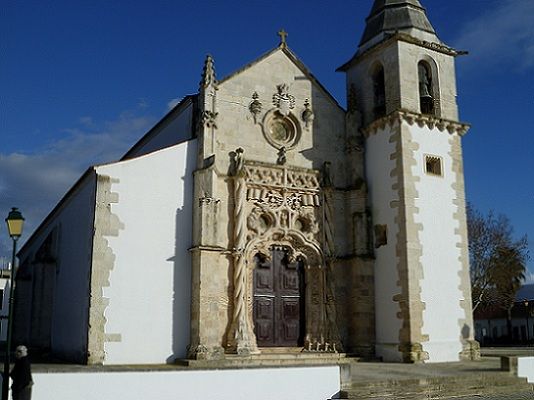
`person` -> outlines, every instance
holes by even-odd
[[[30,363],[28,357],[28,352],[26,346],[21,345],[16,348],[15,353],[16,358],[14,367],[11,371],[10,375],[13,381],[11,388],[12,390],[12,396],[13,400],[31,400],[31,391],[33,383]]]

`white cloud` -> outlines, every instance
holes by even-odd
[[[533,284],[534,282],[534,273],[529,271],[528,270],[525,276],[525,279],[523,283],[524,284]]]
[[[494,9],[489,7],[475,19],[471,19],[461,32],[455,43],[456,48],[470,51],[469,59],[473,65],[478,65],[482,62],[486,65],[506,66],[523,70],[534,67],[534,0],[502,0],[497,2],[488,2],[487,5],[495,5]]]
[[[152,117],[135,115],[130,112],[124,112],[116,119],[97,126],[87,117],[80,122],[84,126],[64,130],[64,137],[53,142],[44,148],[26,154],[20,153],[0,154],[0,211],[6,215],[13,206],[18,207],[26,218],[25,234],[22,241],[34,230],[66,192],[89,166],[99,163],[115,161],[149,129],[154,120]],[[0,256],[9,256],[12,248],[8,236],[0,233]],[[92,124],[91,129],[86,125],[89,120]],[[0,219],[5,218],[0,214]]]
[[[92,127],[93,125],[93,121],[92,117],[88,116],[83,116],[85,117],[81,117],[79,120],[81,124],[87,127]]]
[[[149,104],[147,100],[143,98],[139,98],[138,100],[137,107],[140,109],[145,109],[149,107]]]

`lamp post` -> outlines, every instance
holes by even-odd
[[[10,281],[9,309],[8,314],[7,340],[6,345],[6,351],[4,363],[4,370],[2,384],[2,400],[8,400],[10,363],[11,359],[10,355],[12,336],[13,317],[14,299],[14,279],[16,270],[15,265],[16,261],[17,241],[22,234],[24,219],[22,215],[17,208],[12,208],[5,220],[7,224],[9,236],[10,236],[13,242],[13,247],[11,268]]]
[[[528,346],[529,338],[529,312],[528,305],[529,307],[529,302],[526,298],[524,301],[526,317],[526,334],[527,344]]]

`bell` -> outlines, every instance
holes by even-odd
[[[431,100],[433,99],[432,95],[430,93],[428,85],[423,82],[421,82],[419,86],[420,86],[420,99],[427,98]]]

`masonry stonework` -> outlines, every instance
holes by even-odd
[[[104,297],[104,288],[110,285],[109,277],[115,261],[115,257],[106,237],[119,235],[119,231],[125,227],[111,211],[111,205],[119,201],[117,193],[112,192],[113,178],[103,175],[97,175],[97,181],[95,199],[94,239],[93,246],[93,265],[91,277],[91,296],[89,310],[88,360],[88,364],[100,364],[105,360],[104,343],[108,341],[120,341],[120,334],[107,334],[105,328],[106,322],[105,311],[109,303],[109,298]]]

